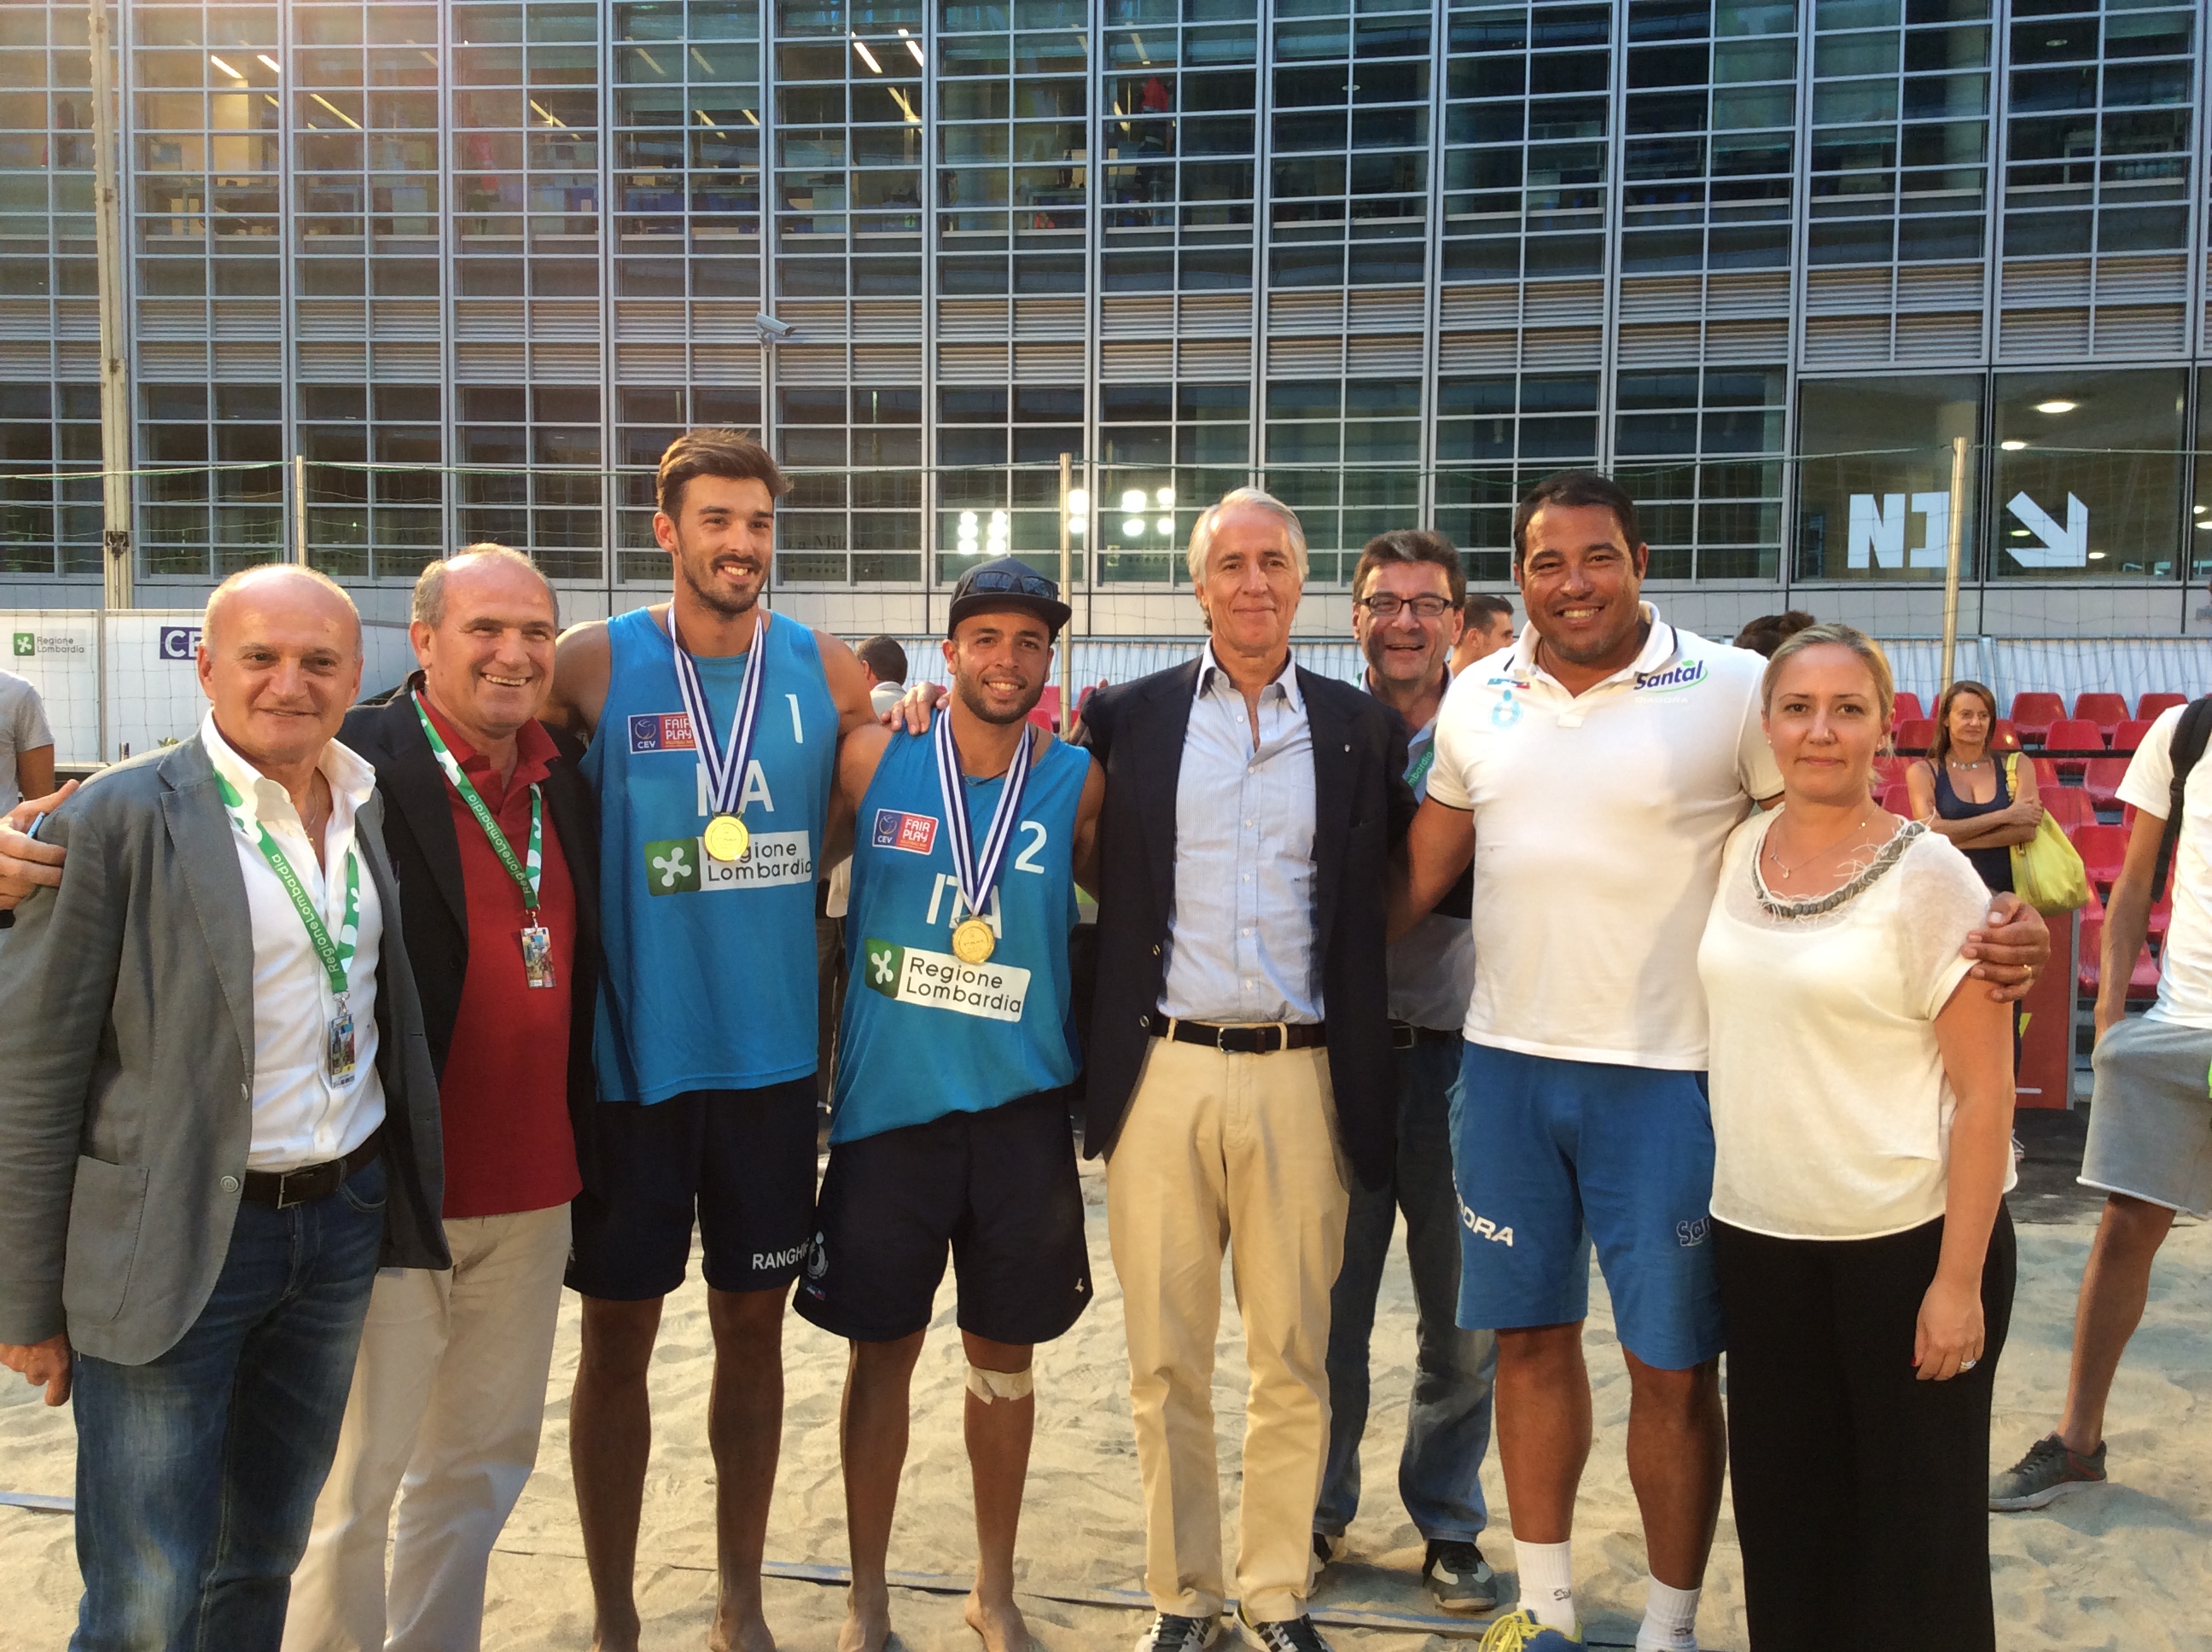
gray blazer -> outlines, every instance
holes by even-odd
[[[119,1364],[145,1364],[174,1345],[204,1309],[228,1253],[249,1148],[254,1033],[252,941],[245,884],[207,751],[198,737],[101,772],[47,823],[41,837],[70,846],[64,884],[27,900],[0,956],[0,1343],[35,1344],[66,1329],[77,1351]],[[373,794],[357,817],[357,837],[384,915],[375,1011],[386,1113],[384,1157],[389,1170],[383,1261],[391,1266],[450,1266],[441,1222],[443,1176],[437,1085],[399,926],[400,902],[382,841],[380,799]]]

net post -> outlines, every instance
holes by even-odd
[[[131,395],[125,310],[125,279],[122,264],[123,230],[119,213],[114,73],[110,56],[112,39],[105,0],[89,0],[88,24],[93,87],[96,253],[102,465],[102,528],[103,609],[125,611],[134,605]],[[106,760],[104,728],[101,756]]]
[[[294,528],[293,562],[301,566],[308,564],[307,524],[305,459],[304,452],[295,452],[291,463],[292,478]]]
[[[1059,456],[1059,579],[1061,600],[1069,603],[1073,591],[1071,571],[1071,528],[1072,454],[1063,451]],[[1060,732],[1063,737],[1072,732],[1073,712],[1072,689],[1073,638],[1064,627],[1060,643]]]
[[[1944,596],[1940,689],[1948,689],[1954,679],[1962,550],[1966,517],[1966,495],[1968,439],[1963,435],[1953,438]]]

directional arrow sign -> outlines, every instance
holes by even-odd
[[[2008,509],[2040,543],[2029,544],[2007,543],[2006,551],[2023,567],[2033,568],[2087,567],[2088,514],[2087,505],[2069,492],[2066,497],[2067,516],[2063,527],[2022,490],[2008,501]]]

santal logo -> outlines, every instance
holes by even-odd
[[[1707,674],[1707,665],[1702,659],[1681,662],[1662,671],[1638,677],[1634,685],[1637,691],[1674,691],[1691,687],[1704,680]]]

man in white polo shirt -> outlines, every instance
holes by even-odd
[[[1723,1339],[1706,1235],[1713,1148],[1705,1087],[1708,1017],[1693,963],[1729,831],[1782,784],[1760,724],[1761,659],[1678,629],[1639,599],[1648,559],[1631,499],[1607,478],[1571,471],[1539,484],[1516,510],[1514,562],[1529,623],[1513,651],[1455,679],[1440,713],[1428,793],[1409,841],[1411,914],[1425,911],[1474,858],[1473,921],[1478,951],[1453,1148],[1463,1249],[1459,1322],[1498,1331],[1496,1427],[1513,1521],[1522,1606],[1491,1631],[1516,1652],[1554,1652],[1579,1643],[1569,1543],[1576,1490],[1592,1437],[1582,1337],[1593,1242],[1607,1283],[1632,1387],[1627,1461],[1645,1527],[1651,1582],[1638,1652],[1692,1649],[1698,1598],[1721,1497],[1724,1439],[1717,1371]],[[2024,984],[2048,946],[2040,922],[2028,914],[1968,946],[1981,977]]]

